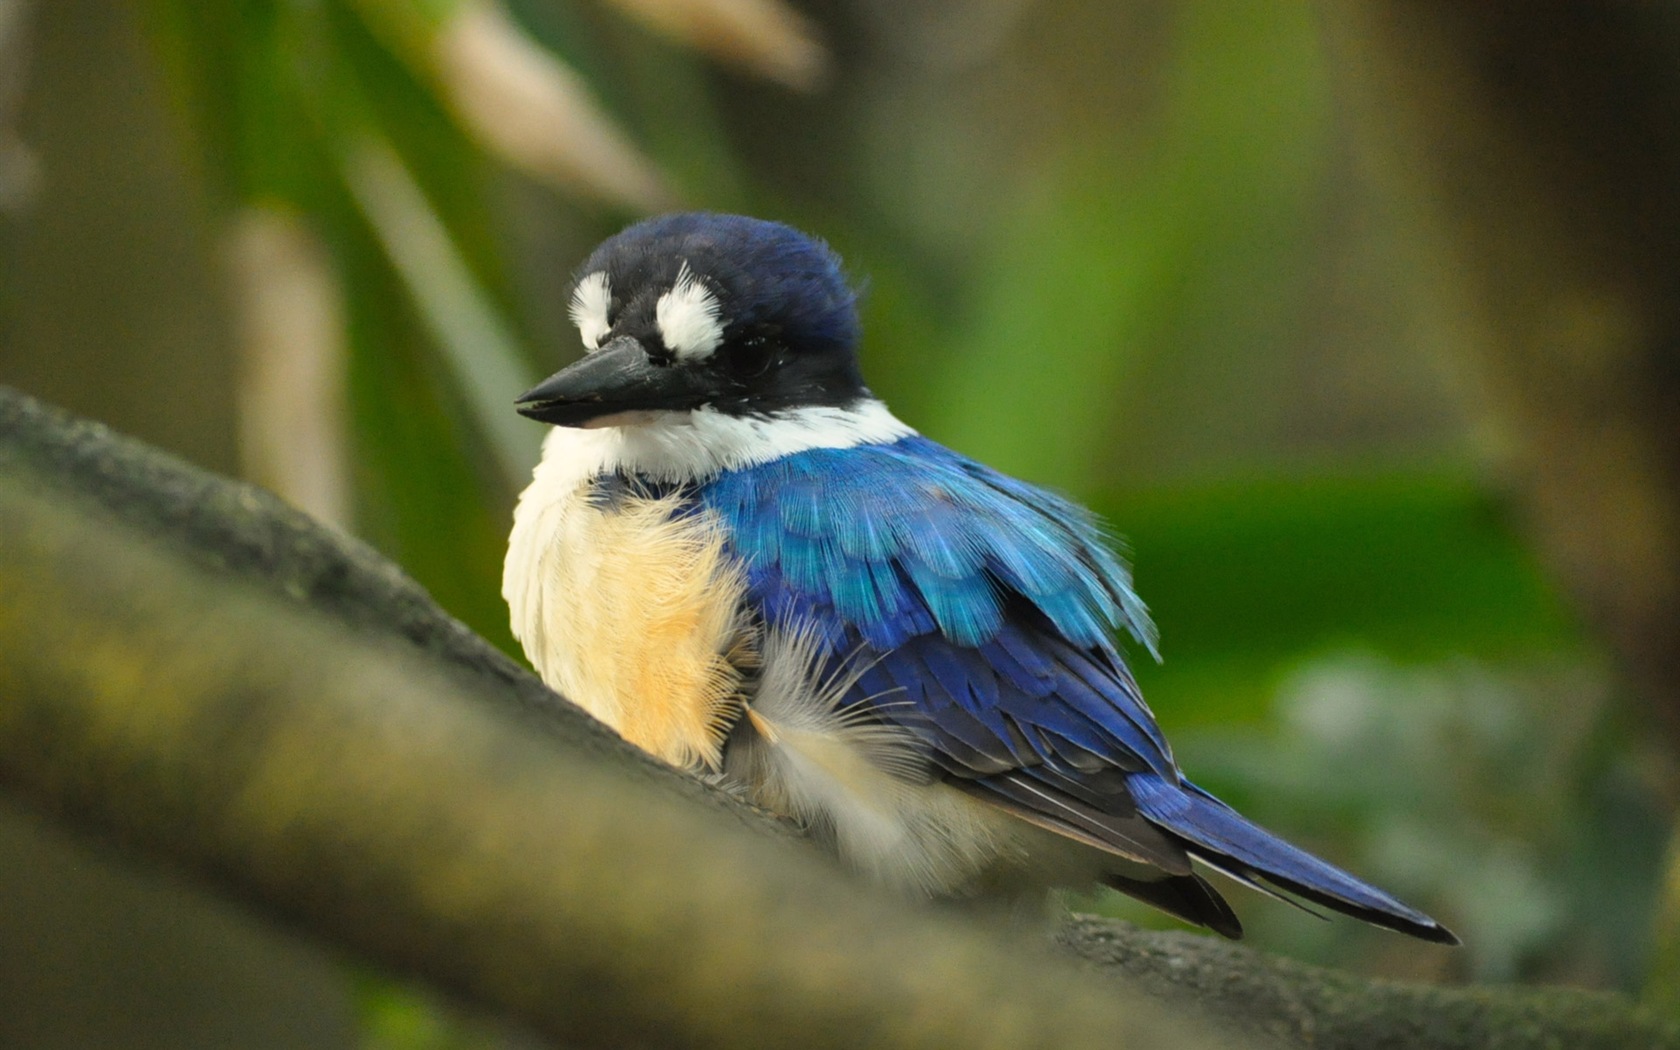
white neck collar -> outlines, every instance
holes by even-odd
[[[708,408],[691,411],[662,413],[647,422],[591,429],[555,427],[544,441],[542,462],[536,470],[539,477],[555,472],[582,478],[615,471],[640,474],[661,481],[681,482],[709,478],[721,472],[768,462],[806,450],[889,443],[917,433],[897,418],[879,400],[867,399],[845,407],[817,406],[792,409],[766,417],[729,416]]]

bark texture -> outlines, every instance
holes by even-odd
[[[1057,958],[1032,933],[947,909],[913,909],[856,885],[781,824],[718,790],[646,759],[436,608],[417,587],[365,545],[314,524],[260,491],[192,469],[160,453],[0,388],[0,786],[38,809],[186,870],[231,896],[353,954],[417,975],[577,1045],[742,1046],[989,1046],[1680,1047],[1680,1030],[1617,996],[1529,989],[1458,989],[1389,985],[1276,960],[1237,946],[1081,918],[1062,931],[1063,946],[1099,966],[1095,975]]]

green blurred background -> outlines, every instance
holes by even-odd
[[[1309,961],[1404,978],[1557,982],[1638,992],[1647,978],[1662,862],[1675,796],[1674,756],[1525,542],[1500,444],[1457,371],[1467,332],[1418,271],[1430,247],[1362,150],[1313,4],[1283,0],[977,0],[971,3],[811,0],[796,19],[767,4],[510,0],[505,9],[448,0],[0,0],[0,379],[222,471],[259,480],[383,549],[474,630],[512,650],[497,586],[511,504],[543,434],[511,413],[512,396],[581,351],[562,298],[571,269],[594,243],[648,209],[679,204],[780,218],[828,238],[864,287],[865,369],[877,393],[928,436],[1095,505],[1125,538],[1163,638],[1161,666],[1136,653],[1145,691],[1190,773],[1250,815],[1438,915],[1467,942],[1451,953],[1234,892],[1253,945]],[[196,1045],[439,1046],[520,1041],[334,963],[189,889],[7,809],[0,837],[0,1044],[47,1047],[121,1030],[131,1045]],[[1074,903],[1154,925],[1160,917],[1107,895]]]

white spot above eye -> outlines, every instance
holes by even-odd
[[[681,360],[703,359],[713,353],[723,341],[723,330],[719,319],[721,306],[714,294],[700,282],[684,261],[672,288],[657,301],[656,320],[664,345]]]
[[[578,328],[583,342],[588,350],[598,349],[600,338],[610,330],[609,312],[611,301],[611,291],[608,276],[604,270],[587,275],[580,280],[572,296],[569,308],[569,317]]]

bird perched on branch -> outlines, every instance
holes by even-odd
[[[1155,629],[1093,515],[1070,501],[992,470],[918,435],[869,393],[858,368],[855,294],[826,245],[782,224],[719,214],[678,214],[643,221],[603,243],[578,270],[569,310],[588,353],[518,399],[520,413],[555,426],[515,515],[503,586],[515,633],[544,681],[643,749],[677,766],[727,777],[765,807],[801,819],[865,873],[920,894],[960,894],[1007,886],[1108,884],[1188,921],[1237,938],[1241,923],[1197,865],[1282,897],[1286,894],[1430,941],[1457,943],[1434,919],[1254,825],[1182,775],[1117,646],[1120,631],[1153,652]]]

